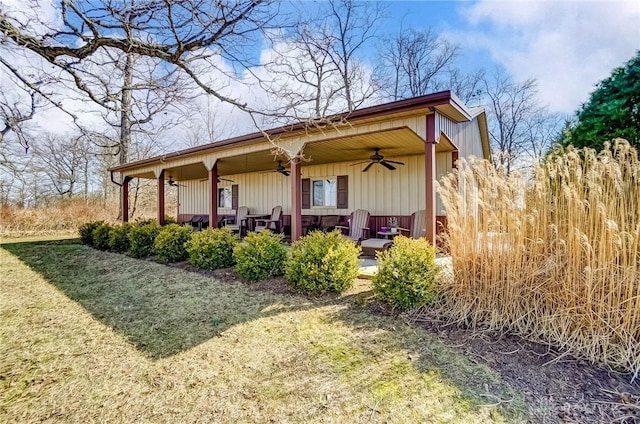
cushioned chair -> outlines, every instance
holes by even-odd
[[[242,236],[246,227],[246,224],[248,212],[248,207],[243,206],[237,209],[235,218],[231,219],[225,219],[224,227],[230,229],[234,232],[238,232]]]
[[[360,209],[353,212],[348,220],[349,226],[337,226],[334,228],[340,229],[343,233],[347,232],[346,237],[357,243],[365,239],[369,239],[369,224],[370,212]]]
[[[267,229],[273,232],[281,232],[282,222],[282,206],[277,206],[272,209],[270,219],[256,219],[255,224],[255,232],[259,233]]]

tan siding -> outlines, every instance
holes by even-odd
[[[302,214],[315,214],[319,215],[334,214],[345,215],[356,209],[366,209],[373,215],[409,215],[415,211],[424,208],[425,191],[424,170],[424,155],[418,155],[386,158],[404,162],[406,166],[398,166],[394,172],[375,164],[367,173],[360,172],[367,164],[351,166],[352,162],[344,162],[321,165],[302,166],[302,178],[322,178],[348,174],[349,194],[349,209],[323,208],[304,209]],[[268,172],[224,176],[235,182],[220,182],[219,187],[229,186],[237,183],[239,187],[239,205],[249,207],[251,213],[269,213],[274,206],[282,205],[285,214],[290,214],[291,179],[278,173]],[[208,181],[184,181],[185,186],[180,189],[180,214],[208,214]],[[437,153],[436,158],[436,172],[438,178],[451,170],[451,153]],[[442,215],[443,209],[438,197],[437,213]],[[233,213],[231,210],[219,208],[219,214]]]

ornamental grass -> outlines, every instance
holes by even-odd
[[[634,380],[640,373],[640,164],[636,150],[623,140],[616,140],[599,153],[589,149],[568,148],[551,152],[529,178],[513,175],[508,177],[485,161],[460,161],[457,172],[444,179],[439,189],[447,211],[449,233],[447,242],[453,261],[453,278],[443,283],[444,304],[442,309],[449,317],[471,326],[511,331],[534,340],[550,344],[574,355],[632,373]]]

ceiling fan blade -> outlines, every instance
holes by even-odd
[[[361,171],[363,172],[367,172],[375,162],[371,162]]]
[[[231,182],[233,183],[234,182],[233,180],[219,177],[218,180],[218,182],[222,181]]]
[[[384,162],[397,164],[400,165],[406,165],[402,162],[390,160],[384,160]]]
[[[385,167],[390,170],[394,170],[397,168],[389,164],[386,160],[382,160],[384,161],[378,162]]]
[[[367,160],[363,161],[351,164],[350,166],[360,165],[361,164],[370,162],[370,160]]]
[[[289,176],[290,174],[290,172],[286,170],[281,171],[279,172],[285,176]]]

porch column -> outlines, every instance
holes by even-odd
[[[157,220],[159,225],[165,225],[165,182],[164,177],[165,173],[163,169],[157,179]]]
[[[459,151],[456,150],[452,152],[452,169],[457,169],[457,162],[459,158]]]
[[[209,172],[208,180],[209,179],[210,196],[209,209],[209,224],[210,228],[217,228],[218,220],[218,180],[217,161]]]
[[[435,245],[436,235],[436,196],[434,183],[436,179],[436,159],[435,148],[436,144],[435,129],[435,112],[426,116],[426,132],[425,155],[425,182],[426,198],[425,207],[426,211],[425,216],[425,237],[431,244]]]
[[[291,191],[291,238],[292,242],[298,240],[302,235],[302,202],[301,179],[301,172],[300,159],[296,157],[291,160],[291,180],[292,184]]]
[[[129,221],[129,183],[133,177],[125,176],[122,183],[122,222],[125,223]]]

